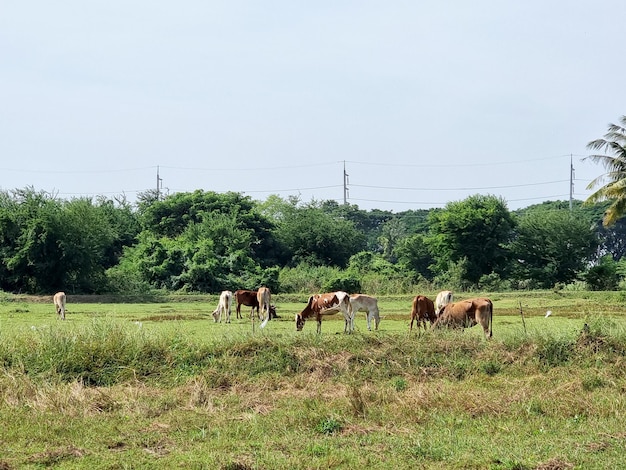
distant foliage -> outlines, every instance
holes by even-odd
[[[620,279],[620,275],[618,273],[618,262],[617,264],[609,254],[600,260],[599,264],[591,267],[588,270],[584,275],[584,279],[591,290],[616,290],[618,287]]]
[[[589,220],[581,214],[573,214],[566,210],[558,211],[537,210],[528,212],[520,219],[515,238],[510,245],[510,249],[516,262],[512,266],[513,276],[518,279],[533,279],[541,288],[549,288],[558,283],[569,283],[577,277],[578,273],[582,272],[590,261],[597,248],[597,238],[592,230]]]
[[[604,290],[626,288],[626,270],[621,266],[626,247],[626,223],[621,218],[607,228],[600,223],[608,202],[584,207],[576,200],[570,213],[568,201],[551,201],[510,213],[504,201],[494,196],[476,195],[450,203],[443,209],[413,210],[397,213],[379,210],[365,211],[333,201],[312,201],[305,203],[295,196],[284,199],[274,195],[261,203],[239,193],[220,194],[201,190],[164,196],[155,191],[141,194],[134,205],[121,198],[79,198],[66,201],[47,193],[28,189],[0,192],[0,289],[10,292],[46,294],[60,290],[72,293],[118,293],[139,294],[152,291],[213,292],[267,286],[275,293],[308,293],[339,289],[379,295],[412,293],[417,290],[448,289],[463,291],[478,288],[485,290],[529,289],[568,286]]]
[[[0,286],[3,290],[36,293],[46,293],[62,290],[69,292],[96,293],[106,292],[109,288],[106,281],[105,270],[117,264],[125,246],[134,242],[140,226],[126,202],[101,199],[79,198],[68,201],[60,200],[47,193],[27,189],[10,192],[0,192]]]
[[[321,290],[324,292],[328,292],[343,291],[350,293],[357,293],[361,292],[361,284],[360,280],[354,277],[346,276],[339,276],[332,279],[327,280],[322,286]]]
[[[507,268],[510,260],[508,245],[512,236],[516,223],[503,200],[494,196],[474,195],[462,201],[449,203],[444,210],[432,213],[429,219],[431,231],[427,243],[436,260],[434,266],[435,272],[440,274],[446,271],[451,264],[465,260],[463,279],[476,286],[481,276],[494,272],[502,275]]]

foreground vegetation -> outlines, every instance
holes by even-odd
[[[340,319],[325,321],[320,336],[309,323],[299,335],[294,330],[293,315],[304,301],[296,296],[275,298],[281,318],[253,331],[249,319],[235,320],[230,325],[213,323],[210,317],[216,297],[172,297],[161,303],[139,304],[82,302],[70,296],[67,322],[57,321],[49,300],[14,297],[0,302],[0,468],[206,468],[237,469],[338,468],[472,468],[515,469],[618,468],[623,465],[626,440],[623,424],[626,411],[626,322],[619,293],[545,293],[489,294],[495,303],[494,339],[486,342],[478,330],[407,333],[410,297],[381,298],[381,330],[368,333],[361,313],[355,335],[338,334],[344,326]]]

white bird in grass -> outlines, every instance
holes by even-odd
[[[543,318],[548,318],[552,313],[551,309],[550,311],[549,309],[546,313],[545,317]]]

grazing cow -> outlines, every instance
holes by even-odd
[[[65,319],[66,303],[66,294],[63,292],[57,292],[53,297],[53,302],[57,313],[63,321]]]
[[[236,308],[236,319],[242,318],[241,311],[241,304],[252,307],[251,312],[251,317],[254,313],[254,309],[256,308],[258,316],[259,310],[259,304],[257,296],[257,291],[245,290],[237,290],[234,294],[237,305]]]
[[[435,302],[435,312],[437,317],[439,317],[444,306],[449,303],[453,302],[453,291],[442,291],[438,293]]]
[[[232,297],[233,295],[231,291],[222,291],[220,295],[219,301],[218,305],[216,309],[212,314],[215,322],[221,322],[222,318],[222,314],[224,314],[226,324],[231,322],[230,316],[231,318]]]
[[[373,318],[375,321],[375,330],[377,330],[380,322],[380,318],[378,306],[376,298],[365,294],[354,294],[349,296],[352,311],[355,316],[358,311],[365,311],[367,314],[367,322],[368,330],[371,330],[371,322]]]
[[[270,289],[266,287],[260,287],[257,292],[257,302],[259,306],[259,315],[260,319],[265,320],[265,311],[267,313],[268,320],[271,319],[270,306],[271,296]]]
[[[351,333],[354,329],[353,314],[348,293],[341,291],[331,293],[317,294],[310,296],[307,305],[302,312],[296,314],[296,330],[301,332],[307,318],[311,317],[315,317],[317,324],[317,333],[321,333],[321,328],[322,316],[335,314],[340,311],[343,313],[345,321],[344,332]]]
[[[412,331],[414,321],[417,321],[417,327],[419,331],[421,324],[425,330],[427,329],[426,322],[430,320],[431,326],[437,318],[435,314],[435,308],[433,302],[427,296],[419,295],[413,299],[412,305],[410,329]]]
[[[439,317],[432,328],[443,326],[466,328],[479,324],[483,327],[484,333],[486,338],[492,337],[492,329],[493,307],[492,301],[487,298],[475,298],[448,304],[443,309]]]

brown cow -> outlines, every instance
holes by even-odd
[[[493,307],[492,301],[487,298],[475,298],[448,304],[443,309],[439,317],[434,323],[433,328],[437,328],[443,326],[466,328],[479,324],[483,327],[484,333],[486,338],[492,337],[492,329]]]
[[[343,313],[345,321],[344,332],[351,333],[354,329],[353,313],[348,293],[341,291],[331,293],[317,294],[310,296],[307,305],[302,312],[296,314],[296,330],[301,332],[307,318],[311,317],[315,317],[317,324],[317,333],[321,333],[322,316],[335,314],[340,311]]]
[[[271,296],[270,289],[266,287],[260,287],[257,292],[257,302],[259,307],[259,313],[260,319],[265,319],[265,312],[267,312],[268,321],[272,316],[270,312],[270,306]]]
[[[254,313],[254,309],[256,308],[258,316],[259,310],[259,304],[257,296],[257,291],[245,290],[237,290],[234,294],[237,305],[236,308],[236,318],[238,319],[242,318],[241,311],[241,304],[252,307],[251,312],[251,317]]]
[[[426,323],[428,321],[433,324],[437,318],[433,302],[427,296],[419,295],[413,299],[412,305],[410,329],[412,331],[414,321],[417,321],[417,328],[420,329],[420,325],[423,325],[425,332],[427,328]]]

